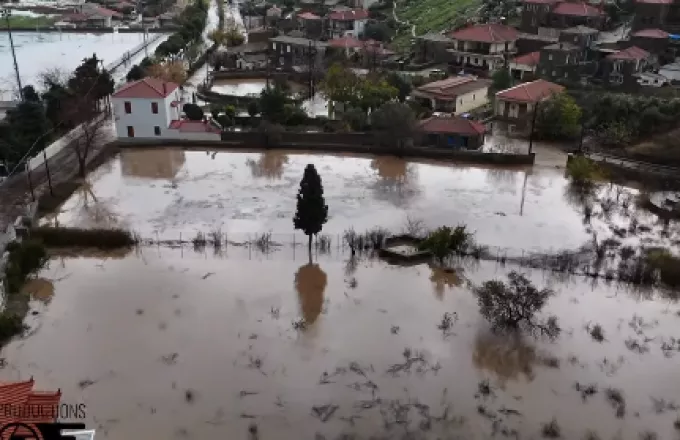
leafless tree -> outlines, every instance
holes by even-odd
[[[44,90],[49,90],[50,86],[55,85],[63,85],[67,82],[69,74],[64,70],[58,67],[51,67],[53,68],[48,68],[42,71],[38,74],[39,81],[41,85]]]
[[[66,141],[77,157],[80,177],[84,178],[86,175],[86,167],[89,156],[96,148],[107,140],[107,135],[106,131],[110,128],[110,122],[105,113],[97,116],[90,120],[81,124],[78,128],[75,129]]]

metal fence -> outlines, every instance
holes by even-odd
[[[152,38],[148,39],[144,42],[141,43],[132,49],[126,52],[117,59],[109,63],[105,66],[105,70],[111,73],[115,71],[117,68],[126,63],[139,53],[140,51],[144,50],[146,46],[150,45],[162,38],[166,38],[169,36],[165,34],[155,34]]]

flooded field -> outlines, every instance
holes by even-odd
[[[210,91],[228,95],[238,96],[259,95],[266,86],[266,79],[239,79],[235,80],[223,79],[216,79]],[[314,98],[305,100],[302,105],[306,112],[311,116],[328,116],[328,102],[321,94],[317,93]],[[289,83],[293,92],[300,92],[306,90],[304,85],[293,83]]]
[[[37,86],[38,75],[45,70],[58,68],[68,73],[72,72],[86,57],[91,57],[95,52],[99,59],[103,59],[105,65],[116,60],[127,51],[141,44],[144,40],[142,34],[113,33],[101,34],[47,33],[28,32],[30,33],[12,32],[23,85],[31,84]],[[14,89],[15,83],[12,57],[7,33],[1,33],[0,38],[0,91],[6,92]],[[47,53],[53,55],[48,59],[44,58]],[[151,53],[156,45],[149,49]]]
[[[674,439],[680,389],[678,378],[680,306],[652,293],[632,292],[601,284],[595,287],[579,279],[558,283],[540,271],[528,274],[539,287],[551,286],[558,292],[543,312],[557,314],[564,333],[554,342],[534,338],[512,339],[492,335],[466,283],[503,277],[511,268],[488,263],[458,269],[454,276],[426,266],[394,267],[372,259],[361,259],[355,267],[347,264],[348,255],[333,251],[309,265],[303,248],[282,247],[267,256],[246,248],[230,246],[219,253],[147,247],[127,256],[56,257],[29,288],[36,293],[29,335],[6,346],[2,354],[8,364],[0,371],[1,380],[33,377],[42,389],[61,388],[64,403],[87,403],[87,425],[98,430],[97,439],[162,438],[214,438],[228,432],[235,438],[283,439],[394,438],[432,439],[541,438],[544,426],[554,419],[563,439],[590,438],[636,440],[646,431],[657,433],[659,439]],[[601,324],[603,337],[598,343],[587,329]],[[448,328],[440,326],[445,312],[451,317]],[[589,430],[600,437],[584,437]]]
[[[593,239],[593,233],[600,240],[610,237],[621,228],[627,228],[634,218],[639,230],[620,239],[626,245],[653,244],[678,238],[678,225],[661,225],[655,216],[635,208],[636,191],[608,184],[602,191],[608,200],[619,200],[626,210],[594,206],[590,225],[584,226],[583,201],[571,193],[563,168],[550,164],[515,169],[404,161],[393,157],[368,157],[317,155],[301,152],[220,152],[158,149],[153,150],[126,150],[89,176],[89,184],[65,203],[59,212],[47,220],[70,226],[119,226],[136,231],[144,238],[168,240],[191,239],[199,231],[206,233],[220,229],[230,240],[243,241],[257,233],[271,232],[275,241],[285,243],[304,240],[300,232],[294,240],[292,220],[299,183],[306,163],[314,163],[322,178],[330,217],[323,232],[331,235],[335,245],[345,229],[353,226],[358,232],[380,226],[396,233],[402,232],[407,217],[420,219],[429,227],[464,224],[474,231],[480,244],[515,250],[544,250],[575,249]],[[665,227],[668,236],[660,236]]]

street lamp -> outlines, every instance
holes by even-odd
[[[1,11],[1,16],[5,19],[12,53],[17,83],[21,100],[22,101],[24,100],[23,91],[19,71],[12,34],[11,29],[10,19],[12,12],[10,9],[6,8]]]

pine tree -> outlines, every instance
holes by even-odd
[[[308,247],[310,262],[311,260],[312,236],[318,234],[328,219],[328,207],[325,203],[321,178],[312,164],[308,164],[305,169],[303,177],[300,183],[300,188],[297,197],[297,206],[296,213],[293,220],[295,229],[303,231],[308,237]]]

